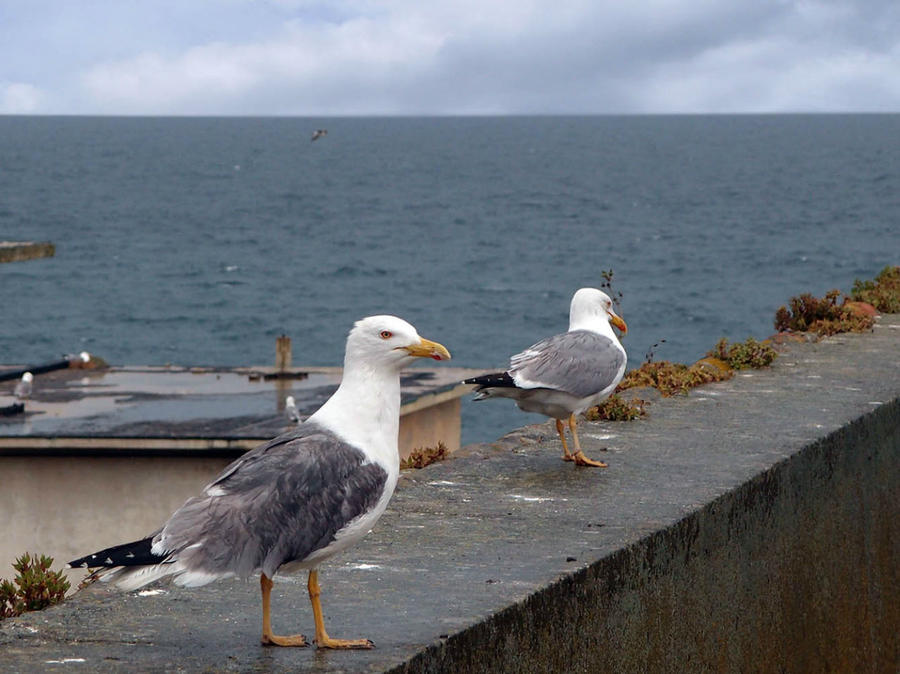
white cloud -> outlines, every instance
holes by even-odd
[[[42,92],[35,86],[25,83],[10,83],[6,84],[0,83],[0,114],[24,114],[33,113],[39,110],[43,96]]]
[[[900,33],[892,31],[887,40],[872,15],[859,12],[848,3],[801,2],[767,26],[764,33],[751,32],[698,51],[682,60],[661,61],[653,66],[646,79],[646,87],[635,98],[635,107],[643,111],[676,112],[828,112],[861,111],[884,112],[900,110]],[[885,19],[889,25],[900,13],[890,10]]]
[[[209,112],[228,107],[243,112],[270,113],[338,112],[338,105],[359,105],[360,87],[390,87],[404,81],[404,74],[420,71],[419,63],[429,60],[440,45],[440,38],[406,21],[382,22],[361,18],[335,25],[311,26],[296,21],[286,24],[278,35],[268,41],[240,44],[214,43],[191,48],[180,54],[144,53],[132,59],[96,65],[84,75],[82,81],[91,99],[106,108],[124,112]]]
[[[166,19],[139,6],[116,5],[113,28],[100,35],[105,3],[90,3],[56,17],[51,39],[78,35],[77,58],[65,63],[59,56],[72,51],[63,43],[31,51],[57,60],[39,67],[16,55],[12,79],[32,82],[49,94],[30,99],[39,112],[154,114],[396,114],[675,112],[731,112],[817,110],[900,110],[900,5],[893,0],[660,0],[462,0],[452,3],[430,3],[413,0],[188,0],[166,3]],[[32,15],[20,26],[0,27],[0,63],[4,57],[3,37],[25,44],[40,22]],[[23,50],[7,48],[13,57]]]

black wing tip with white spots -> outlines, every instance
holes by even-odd
[[[153,565],[164,562],[165,558],[151,553],[152,537],[147,538],[105,549],[78,559],[70,561],[67,566],[71,568],[92,568]]]
[[[515,388],[516,384],[508,372],[497,372],[466,379],[462,383],[477,385],[476,392],[487,388]]]

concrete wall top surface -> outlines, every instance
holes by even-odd
[[[574,650],[573,642],[557,643],[553,624],[541,622],[541,611],[576,614],[592,595],[580,584],[593,574],[606,595],[621,593],[634,577],[609,561],[641,548],[638,562],[650,578],[672,568],[672,557],[654,559],[654,536],[682,529],[702,512],[715,519],[718,506],[731,530],[743,527],[738,508],[766,500],[767,476],[810,448],[820,447],[854,427],[856,443],[869,442],[891,460],[878,459],[890,472],[881,487],[895,494],[900,417],[900,315],[884,316],[871,334],[839,335],[813,344],[794,344],[768,369],[739,373],[734,379],[694,390],[691,395],[655,401],[646,420],[622,423],[580,423],[580,435],[586,455],[607,461],[608,469],[578,469],[560,460],[561,448],[550,423],[526,427],[496,442],[462,449],[458,457],[403,476],[385,517],[361,544],[323,566],[320,575],[327,628],[332,637],[371,637],[378,648],[364,652],[318,652],[313,649],[272,649],[259,646],[260,594],[257,582],[225,581],[192,591],[163,585],[160,592],[120,594],[95,585],[59,606],[0,623],[0,670],[24,671],[74,658],[96,671],[105,669],[251,671],[465,671],[478,668],[475,651],[523,652],[534,662],[550,653]],[[273,598],[273,624],[282,633],[313,632],[304,576],[277,577]],[[835,454],[816,458],[813,479],[827,479]],[[565,670],[565,659],[532,668],[536,671]],[[686,543],[715,539],[700,532]],[[577,671],[594,670],[581,659]],[[521,637],[529,631],[535,650]]]

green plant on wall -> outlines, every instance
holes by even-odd
[[[600,404],[588,409],[583,416],[590,421],[629,421],[641,418],[647,415],[647,407],[650,403],[642,399],[634,397],[627,401],[617,394],[613,394]]]
[[[879,311],[887,313],[900,313],[900,266],[887,266],[875,277],[874,281],[865,281],[855,280],[851,294],[852,300],[866,302],[872,305]]]
[[[823,336],[827,336],[845,332],[864,332],[870,330],[874,324],[874,317],[856,314],[843,303],[838,302],[841,296],[840,290],[828,291],[823,298],[817,298],[808,292],[791,298],[788,306],[782,306],[776,311],[774,325],[779,332],[810,332]]]
[[[51,571],[53,559],[47,556],[26,553],[17,559],[13,566],[17,574],[14,581],[0,580],[0,619],[19,615],[25,612],[39,610],[62,601],[70,585],[62,571]]]
[[[753,368],[757,369],[769,366],[777,358],[777,353],[771,345],[764,341],[760,342],[751,337],[743,342],[730,344],[726,338],[721,338],[714,348],[707,353],[708,357],[716,358],[724,362],[732,369],[744,369]]]
[[[421,469],[433,463],[446,459],[451,454],[443,442],[439,442],[436,447],[425,447],[413,449],[408,457],[401,460],[400,467],[402,470],[411,469]]]

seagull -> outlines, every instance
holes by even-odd
[[[16,385],[14,389],[14,394],[17,399],[25,399],[30,397],[33,389],[33,375],[29,370],[22,375],[20,380]]]
[[[177,585],[196,587],[226,577],[248,577],[259,572],[262,601],[262,644],[278,646],[308,646],[305,635],[278,636],[273,633],[270,618],[270,596],[276,571],[308,570],[308,591],[315,620],[315,643],[319,649],[373,648],[370,639],[334,639],[326,633],[321,607],[318,567],[325,560],[363,538],[383,513],[393,493],[399,474],[398,442],[401,369],[420,357],[449,361],[450,355],[445,346],[420,337],[414,327],[396,316],[379,315],[357,321],[347,337],[342,381],[334,394],[305,422],[242,456],[223,470],[199,495],[189,499],[158,531],[141,540],[112,547],[69,562],[69,567],[100,568],[93,575],[129,591],[169,575]]]
[[[294,397],[290,395],[285,398],[285,412],[292,423],[300,423],[301,419]]]
[[[508,370],[467,379],[463,383],[476,385],[475,401],[496,397],[512,398],[520,409],[554,418],[563,449],[563,459],[581,466],[608,467],[604,462],[588,459],[582,452],[576,429],[576,415],[601,402],[609,396],[623,377],[627,354],[612,329],[613,324],[625,334],[628,326],[614,311],[611,299],[603,292],[594,288],[581,288],[572,297],[568,331],[542,340],[512,357]],[[576,452],[570,454],[566,440],[563,419],[568,419]]]
[[[315,141],[324,136],[328,133],[327,129],[318,129],[313,132],[311,139],[311,142]]]
[[[91,360],[91,355],[86,351],[82,351],[77,356],[73,354],[64,354],[64,358],[69,361],[69,368],[82,369],[87,367]]]

